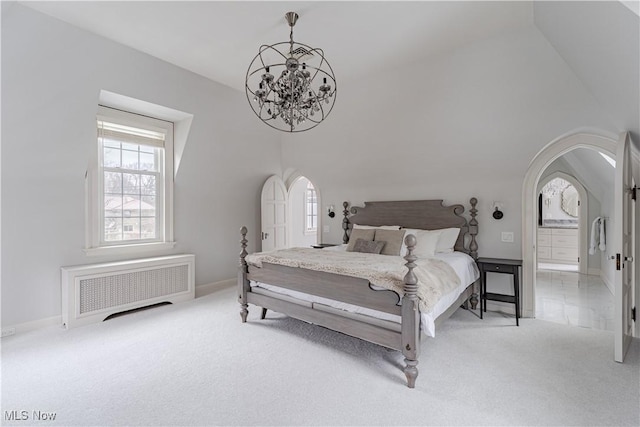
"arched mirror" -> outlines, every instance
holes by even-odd
[[[579,198],[578,193],[576,189],[573,185],[568,185],[561,193],[561,209],[568,215],[577,219],[578,215],[578,210],[579,204],[578,202]]]

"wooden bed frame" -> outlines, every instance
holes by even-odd
[[[247,321],[249,303],[262,307],[262,319],[268,309],[402,352],[405,358],[405,373],[409,387],[414,389],[418,371],[417,367],[421,336],[420,331],[420,316],[417,293],[417,279],[413,272],[416,258],[412,253],[417,240],[414,235],[405,236],[408,252],[405,258],[408,271],[404,278],[404,297],[400,306],[400,297],[396,292],[388,290],[373,290],[368,280],[337,274],[263,263],[261,268],[250,266],[246,263],[247,249],[247,227],[241,227],[241,249],[238,276],[238,288],[242,322]],[[347,244],[352,224],[377,226],[392,225],[425,230],[455,227],[462,228],[454,249],[470,254],[473,259],[477,259],[477,198],[471,198],[470,222],[463,218],[464,206],[459,204],[444,207],[442,200],[405,201],[391,202],[366,202],[364,207],[351,207],[352,216],[348,217],[348,203],[344,201],[343,240]],[[324,305],[302,301],[260,288],[251,288],[250,284],[252,280],[401,316],[401,324],[351,313]],[[447,311],[436,319],[436,324],[447,318],[462,304],[466,309],[469,302],[474,310],[478,303],[476,283],[470,285],[450,307]]]

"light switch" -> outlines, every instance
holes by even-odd
[[[323,233],[329,233],[330,231],[330,226],[326,225],[324,226],[323,227]]]
[[[501,241],[504,242],[513,243],[514,241],[514,233],[512,232],[502,232],[501,235]]]

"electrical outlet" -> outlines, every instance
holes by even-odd
[[[501,235],[501,240],[502,242],[513,243],[514,241],[514,233],[512,232],[502,232]]]
[[[16,332],[15,328],[6,328],[1,330],[1,337],[4,337],[14,335]]]

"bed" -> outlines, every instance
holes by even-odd
[[[442,200],[379,202],[366,202],[364,207],[350,207],[344,202],[343,246],[322,249],[298,248],[251,254],[247,252],[247,227],[241,227],[241,246],[238,281],[241,322],[247,322],[249,303],[262,307],[261,319],[270,310],[356,337],[402,352],[405,359],[404,371],[408,387],[415,388],[420,343],[423,334],[434,336],[436,326],[460,307],[476,309],[478,271],[475,265],[478,248],[476,238],[478,231],[476,198],[470,198],[469,222],[462,214],[465,210],[462,204],[444,206]],[[444,249],[437,245],[448,239]],[[459,230],[453,237],[452,230]]]

